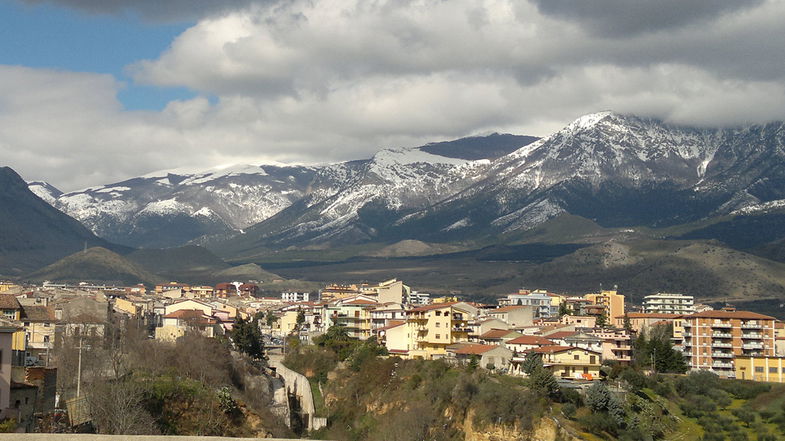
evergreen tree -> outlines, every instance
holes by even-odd
[[[523,362],[521,367],[524,373],[530,375],[538,369],[543,368],[543,366],[541,354],[533,352],[529,352],[526,356]]]
[[[596,322],[596,326],[602,328],[606,327],[608,324],[607,316],[605,312],[604,312],[599,316],[597,317]]]
[[[625,312],[623,320],[623,328],[626,332],[630,333],[634,332],[628,315],[626,311]]]
[[[552,398],[555,398],[559,396],[561,391],[560,387],[552,372],[544,368],[541,363],[530,375],[531,383],[533,388],[547,395]]]

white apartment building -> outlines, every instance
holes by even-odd
[[[694,297],[681,294],[671,293],[659,293],[650,295],[644,297],[643,308],[643,313],[687,314],[691,314],[695,312]]]

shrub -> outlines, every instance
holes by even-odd
[[[567,402],[569,403],[565,403],[562,407],[562,412],[564,416],[570,419],[574,419],[574,418],[576,414],[577,410],[576,406],[572,403]]]

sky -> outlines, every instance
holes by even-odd
[[[785,2],[780,0],[581,0],[193,0],[0,0],[0,164],[11,166],[27,180],[45,180],[65,191],[111,183],[165,168],[205,169],[232,164],[292,163],[312,164],[370,157],[381,148],[417,146],[430,142],[498,132],[545,136],[584,114],[607,110],[659,118],[670,123],[703,127],[739,126],[785,119]]]

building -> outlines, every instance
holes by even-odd
[[[508,370],[510,361],[513,356],[513,352],[509,349],[505,347],[496,345],[476,344],[468,344],[460,343],[447,348],[448,354],[452,357],[461,362],[466,363],[470,362],[473,358],[477,359],[479,366],[483,368]]]
[[[734,365],[735,378],[742,380],[751,380],[756,381],[785,383],[785,360],[781,357],[755,356],[746,356],[742,355],[735,358]]]
[[[378,304],[375,299],[362,295],[341,299],[330,303],[325,309],[326,318],[324,321],[329,329],[330,326],[340,326],[345,328],[349,336],[354,338],[365,339],[369,338],[372,334],[372,328],[371,324],[372,320],[371,311],[377,308]]]
[[[189,291],[190,287],[188,284],[176,282],[172,281],[174,282],[170,282],[163,284],[159,284],[155,286],[155,292],[160,295],[161,295],[165,292],[173,290]]]
[[[418,307],[407,311],[407,324],[412,341],[408,356],[428,359],[441,358],[447,355],[447,347],[455,343],[468,341],[468,337],[470,330],[467,325],[469,318],[469,313],[456,307],[457,303],[442,303]]]
[[[541,308],[531,305],[515,305],[513,306],[506,306],[487,311],[488,317],[500,320],[506,323],[511,327],[518,327],[529,326],[533,324],[535,316]],[[551,300],[546,296],[549,302]]]
[[[724,377],[733,377],[736,373],[734,361],[737,357],[775,357],[775,330],[773,317],[746,311],[736,311],[730,307],[725,309],[692,314],[684,318],[684,331],[683,352],[692,370],[708,370]]]
[[[525,335],[513,339],[506,342],[505,346],[509,349],[513,350],[516,353],[522,353],[532,349],[544,346],[551,346],[555,344],[552,340],[539,336]]]
[[[659,293],[651,295],[645,296],[643,303],[643,313],[661,313],[685,315],[691,314],[695,312],[694,297],[681,294],[669,293]]]
[[[560,323],[569,325],[573,325],[580,328],[593,328],[596,326],[597,316],[591,316],[573,315],[565,314],[560,319]]]
[[[672,324],[675,328],[677,324],[676,321],[680,321],[682,316],[677,314],[659,313],[641,313],[631,312],[624,315],[616,316],[613,318],[615,326],[623,329],[625,318],[629,321],[630,327],[634,332],[642,332],[656,325],[663,324]]]
[[[319,291],[320,299],[327,302],[341,299],[362,294],[362,293],[357,285],[351,285],[331,284]]]
[[[478,336],[479,342],[483,344],[499,345],[507,342],[508,341],[524,335],[516,331],[504,329],[492,329]]]
[[[319,301],[318,294],[316,296],[312,296],[310,292],[281,292],[281,300],[284,302],[290,302],[295,303],[315,301]]]
[[[14,416],[13,411],[10,407],[12,372],[13,345],[14,335],[20,330],[14,323],[4,318],[0,318],[0,419],[3,419]]]
[[[616,290],[604,290],[599,293],[586,294],[584,298],[592,302],[592,304],[602,307],[603,313],[608,319],[615,317],[625,315],[624,295],[618,294]]]
[[[412,305],[427,305],[431,303],[430,293],[419,292],[417,291],[411,291],[407,296],[406,303]]]
[[[524,290],[520,290],[515,294],[510,294],[503,298],[499,299],[498,303],[502,309],[506,307],[517,306],[529,306],[534,308],[536,317],[548,318],[558,316],[559,304],[557,301],[554,305],[554,297],[543,290],[532,291]],[[559,300],[562,298],[556,296]],[[516,326],[511,323],[509,324]]]
[[[603,360],[614,360],[622,364],[628,364],[632,362],[632,342],[631,335],[626,331],[622,329],[618,330],[610,329],[593,330],[589,334],[601,339],[601,351]]]
[[[556,376],[566,379],[589,380],[599,379],[599,375],[602,358],[599,352],[568,346],[555,345],[551,346],[543,346],[529,350],[527,354],[539,354],[542,359],[543,366],[550,371]],[[522,369],[522,365],[525,360],[525,356],[512,358],[510,373],[514,375],[524,375]]]
[[[156,340],[167,341],[174,341],[185,334],[189,330],[194,330],[199,332],[206,337],[215,337],[218,321],[214,318],[204,314],[202,310],[194,309],[195,310],[179,309],[163,316],[163,326],[156,328],[155,335]]]
[[[39,306],[24,306],[22,317],[25,335],[26,349],[26,364],[38,364],[48,366],[51,352],[54,348],[57,321],[55,318],[54,311],[51,307]]]

